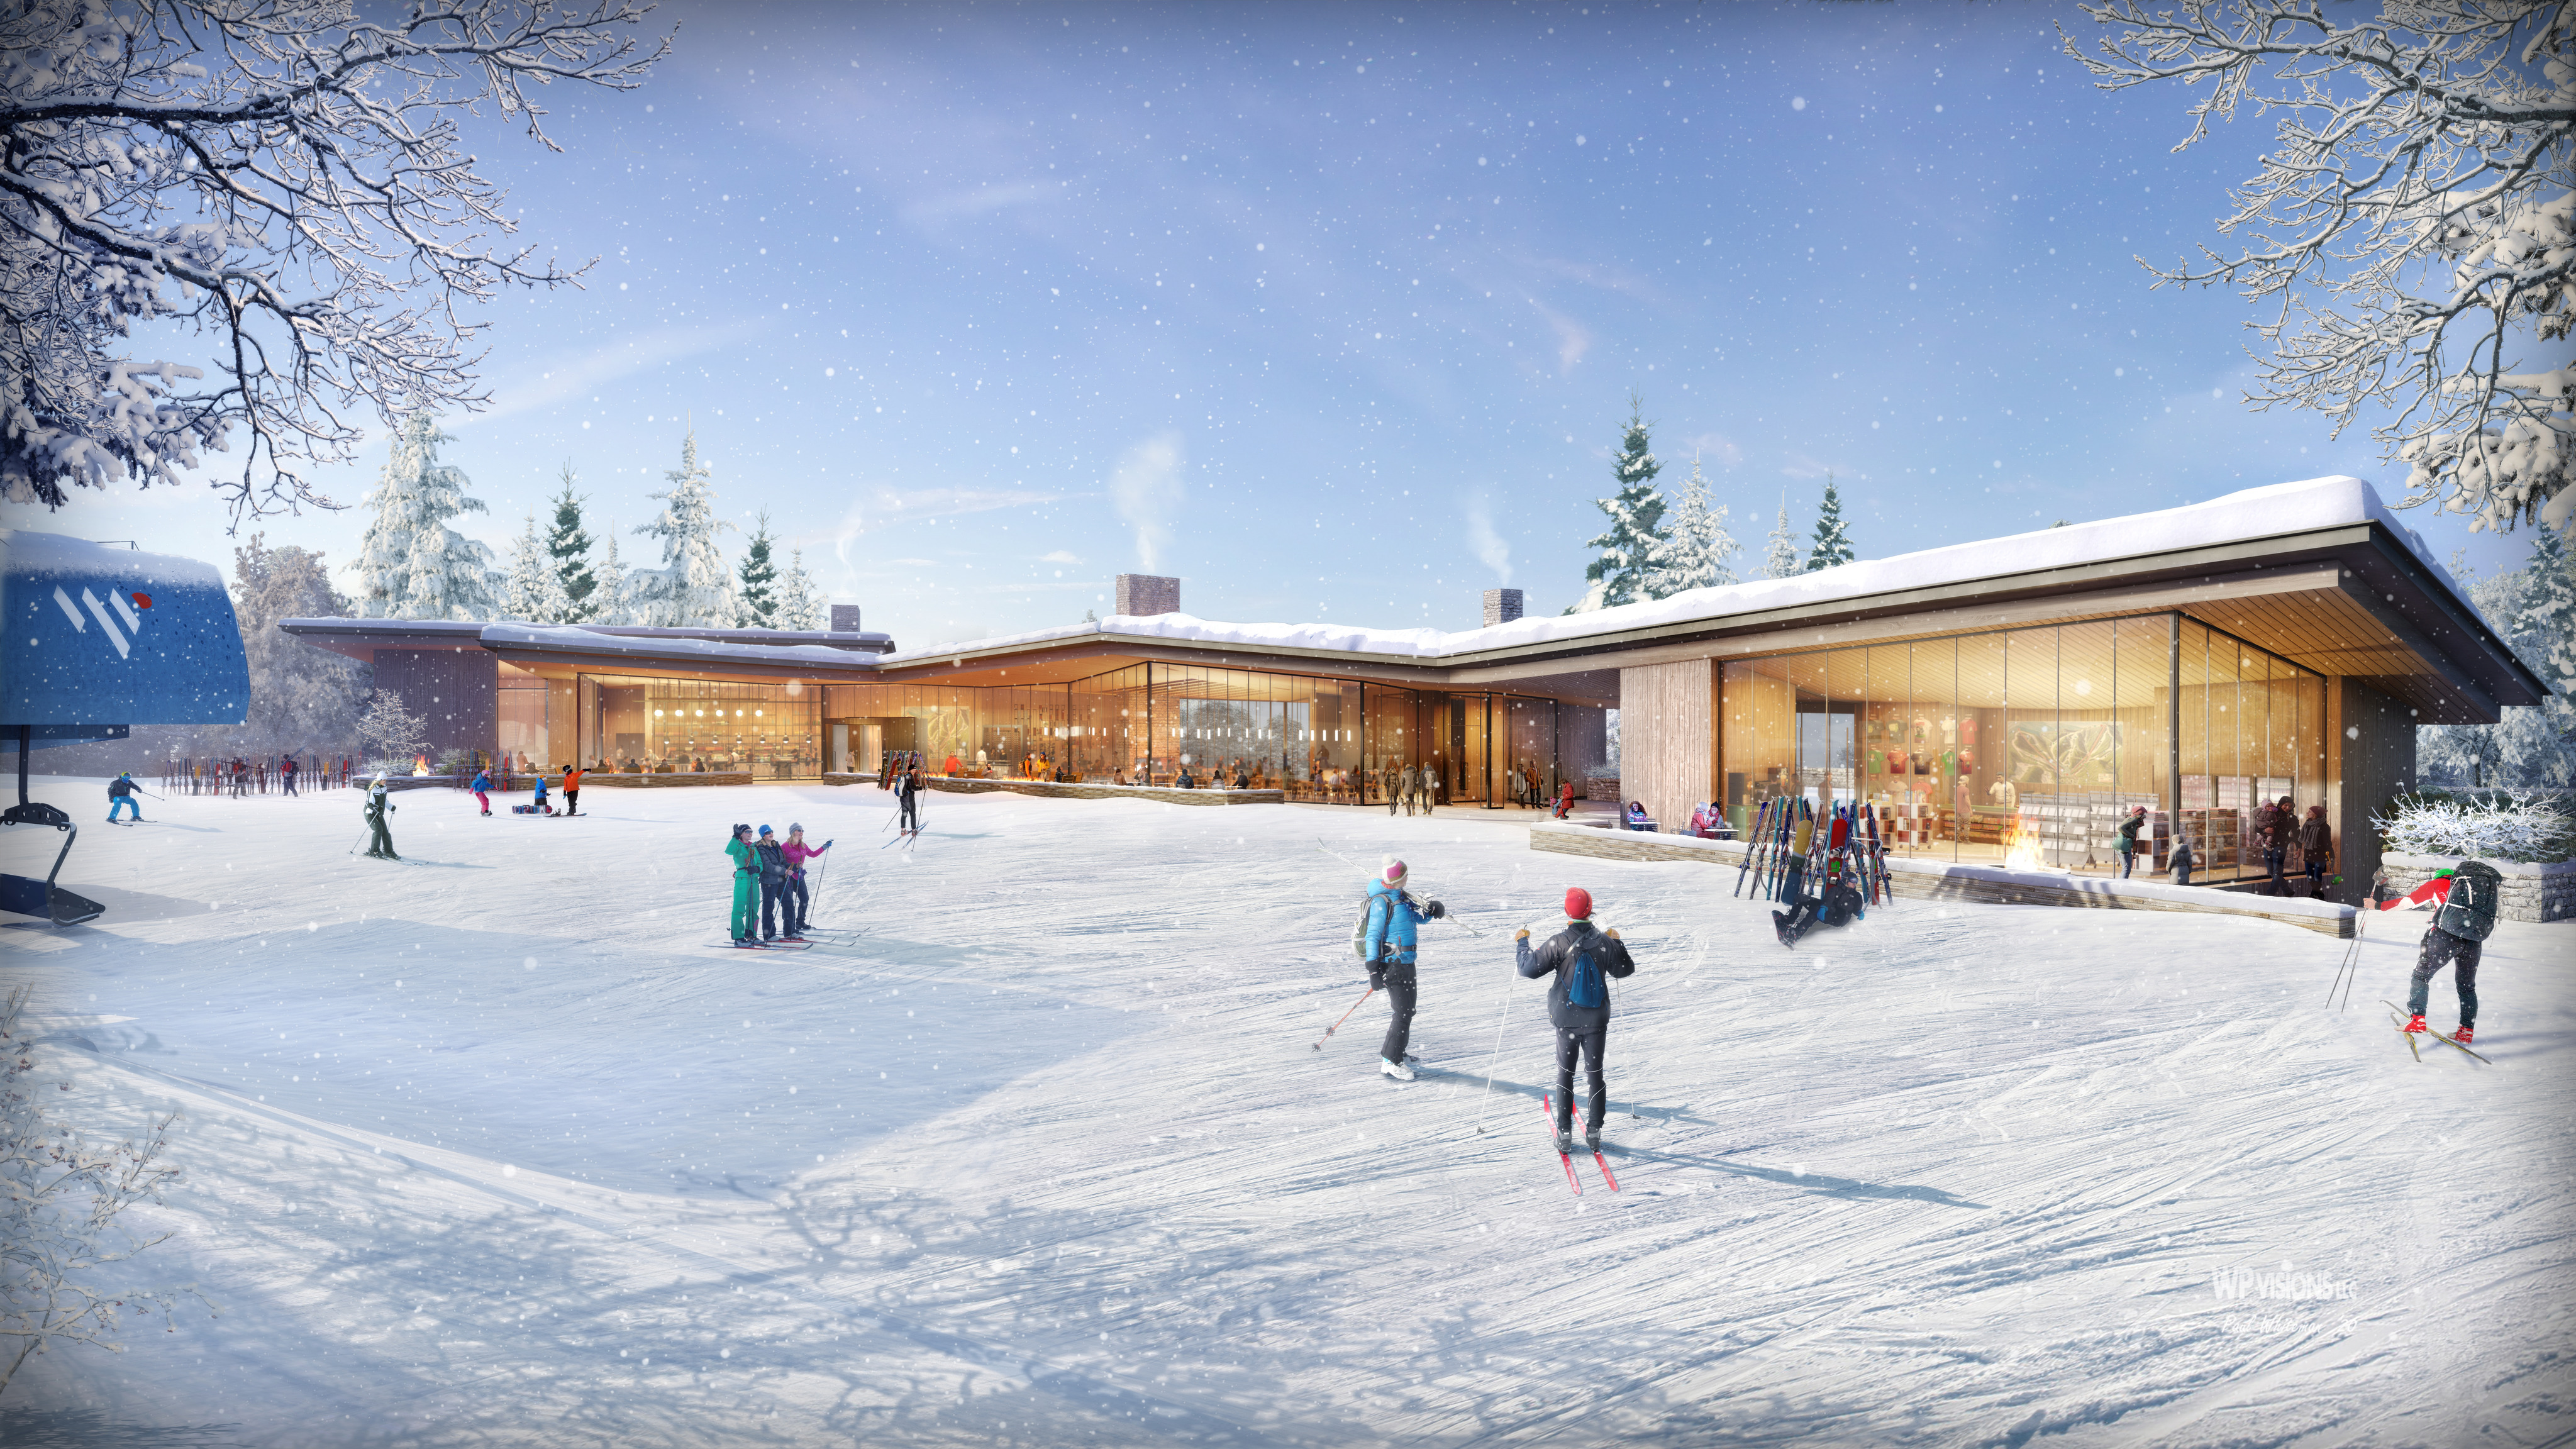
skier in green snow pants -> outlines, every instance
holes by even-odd
[[[751,828],[748,824],[737,824],[725,848],[734,865],[732,910],[730,936],[735,943],[756,941],[759,868],[750,840]]]

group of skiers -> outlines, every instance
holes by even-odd
[[[1602,1151],[1601,1134],[1607,1104],[1605,1058],[1610,1009],[1606,979],[1623,979],[1635,973],[1634,962],[1615,929],[1603,930],[1592,921],[1593,901],[1585,888],[1569,888],[1562,903],[1567,924],[1534,947],[1526,926],[1515,935],[1516,968],[1519,978],[1546,978],[1556,1065],[1553,1127],[1558,1152],[1573,1151],[1572,1121],[1575,1067],[1584,1066],[1587,1095],[1583,1145],[1596,1155]],[[1418,925],[1447,916],[1442,901],[1417,899],[1407,891],[1408,867],[1390,855],[1370,885],[1360,928],[1360,951],[1369,969],[1370,991],[1386,993],[1391,1017],[1381,1048],[1379,1071],[1391,1080],[1415,1080],[1407,1047],[1419,997]]]
[[[784,840],[776,838],[770,825],[736,824],[724,848],[734,865],[730,940],[737,948],[752,948],[768,943],[804,944],[810,904],[806,866],[830,849],[832,841],[814,847],[806,842],[802,825],[792,823]]]
[[[581,782],[586,772],[575,762],[560,767],[561,790],[564,801],[563,816],[576,815]],[[533,798],[528,805],[510,807],[513,814],[558,815],[549,800],[548,775],[536,772],[533,776]],[[479,770],[468,788],[476,796],[481,816],[489,817],[492,813],[489,795],[496,787],[488,767]]]

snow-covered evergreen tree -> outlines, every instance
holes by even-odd
[[[2556,529],[2535,530],[2533,558],[2525,568],[2473,583],[2469,594],[2481,613],[2554,693],[2540,706],[2505,706],[2496,725],[2423,726],[2418,731],[2418,762],[2428,780],[2456,786],[2576,788],[2576,556]]]
[[[591,567],[590,556],[594,541],[586,529],[582,513],[582,499],[574,494],[576,475],[568,460],[560,472],[561,491],[554,501],[554,519],[548,538],[548,550],[568,605],[561,622],[584,622],[592,618],[593,598],[600,581]]]
[[[1804,567],[1810,572],[1854,561],[1855,557],[1842,521],[1839,497],[1832,476],[1829,472],[1810,551]]]
[[[1767,538],[1762,577],[1773,579],[1789,577],[1802,571],[1796,540],[1788,522],[1784,490],[1774,528]]]
[[[259,534],[247,544],[236,548],[235,607],[249,670],[251,693],[248,716],[240,726],[208,732],[204,744],[238,750],[297,750],[342,748],[354,740],[358,712],[371,684],[368,665],[289,636],[274,626],[282,618],[347,617],[352,603],[332,586],[323,554],[293,546],[268,548]]]
[[[802,562],[801,549],[792,549],[789,567],[779,577],[775,616],[777,628],[796,631],[820,631],[828,626],[828,603]]]
[[[767,513],[758,516],[754,533],[749,542],[738,572],[741,627],[776,628],[776,602],[777,571],[771,556],[773,540],[769,531]]]
[[[623,565],[617,540],[617,531],[612,523],[600,536],[601,555],[594,571],[598,585],[588,601],[589,616],[580,622],[610,625],[623,625],[634,623],[629,602],[634,587]]]
[[[717,543],[717,532],[733,526],[716,517],[710,469],[699,460],[693,431],[685,436],[680,467],[665,473],[671,488],[648,496],[666,503],[658,518],[633,530],[662,540],[663,568],[635,571],[629,609],[636,622],[659,627],[736,628],[742,612],[733,574],[726,566]]]
[[[438,444],[449,440],[426,412],[410,415],[393,436],[390,454],[377,486],[363,501],[374,514],[361,540],[357,569],[362,593],[357,601],[364,617],[459,620],[489,617],[494,606],[490,572],[492,550],[449,529],[446,522],[464,512],[486,512],[485,505],[463,492],[471,484],[460,469],[437,462]]]
[[[547,625],[570,622],[571,605],[549,546],[539,533],[534,514],[528,515],[521,535],[514,542],[496,617]]]
[[[1669,518],[1667,535],[1654,554],[1645,585],[1646,597],[1659,599],[1693,588],[1733,584],[1738,581],[1726,560],[1740,549],[1728,531],[1728,508],[1723,504],[1712,506],[1699,459],[1694,459],[1691,473]]]
[[[1610,521],[1608,528],[1585,545],[1599,552],[1586,569],[1587,590],[1582,599],[1565,611],[1569,614],[1628,604],[1639,599],[1655,549],[1665,538],[1661,523],[1667,503],[1652,482],[1661,468],[1650,449],[1649,425],[1642,417],[1642,400],[1632,393],[1632,409],[1613,468],[1616,494],[1595,501]]]

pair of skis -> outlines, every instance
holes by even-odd
[[[2407,1014],[2394,1004],[2383,999],[2383,1005],[2389,1008],[2394,1023],[2400,1034],[2404,1038],[2417,1061],[2421,1061],[2420,1048],[2416,1040],[2417,1036],[2426,1036],[2452,1046],[2480,1062],[2492,1064],[2491,1060],[2450,1036],[2441,1033],[2428,1027],[2420,1033],[2406,1031]]]
[[[808,949],[815,943],[805,940],[734,940],[723,943],[709,943],[717,949],[728,949],[774,951],[800,951]]]
[[[1561,1150],[1558,1154],[1570,1187],[1576,1196],[1582,1195],[1582,1190],[1573,1168],[1571,1155]],[[1596,1151],[1591,1154],[1609,1191],[1618,1192],[1619,1187],[1602,1154]],[[1542,1094],[1543,1110],[1552,1141],[1555,1130],[1552,1093]]]

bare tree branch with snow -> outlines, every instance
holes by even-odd
[[[363,411],[380,419],[482,405],[472,309],[508,286],[578,285],[579,275],[506,240],[518,229],[501,190],[477,173],[460,125],[489,105],[552,151],[532,89],[565,82],[633,90],[670,46],[633,34],[651,8],[634,0],[419,0],[380,25],[343,0],[0,0],[0,497],[61,508],[75,487],[169,483],[245,431],[240,476],[217,484],[239,516],[338,504],[314,490],[301,468],[347,461],[366,437]],[[166,339],[173,324],[211,340],[211,367],[123,355],[138,326]]]
[[[2245,107],[2277,117],[2276,144],[2217,225],[2241,244],[2168,269],[2143,262],[2162,284],[2229,284],[2265,309],[2250,325],[2269,347],[2247,401],[2260,411],[2282,403],[2324,413],[2339,432],[2367,415],[2390,414],[2373,429],[2391,459],[2409,464],[2407,506],[2433,501],[2495,531],[2534,521],[2576,532],[2576,494],[2566,490],[2576,459],[2576,373],[2566,344],[2576,313],[2576,10],[2569,0],[2397,0],[2349,12],[2307,0],[2115,0],[2082,8],[2118,34],[2090,48],[2065,35],[2065,49],[2111,91],[2168,80],[2205,88],[2179,152]]]

